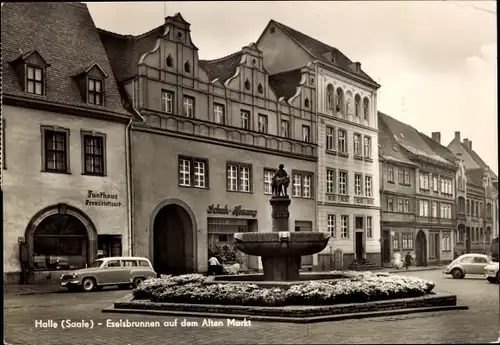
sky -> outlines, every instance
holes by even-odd
[[[165,17],[180,12],[185,20],[191,24],[191,35],[193,42],[199,49],[200,59],[214,59],[230,54],[257,40],[269,21],[273,19],[337,48],[352,60],[361,62],[363,70],[381,85],[378,97],[378,109],[430,136],[432,132],[441,132],[441,144],[446,146],[453,139],[455,131],[460,131],[462,139],[467,138],[472,141],[472,147],[494,171],[498,174],[496,51],[496,1],[389,1],[255,2],[199,2],[191,2],[86,3],[97,27],[117,33],[139,35],[163,24]]]

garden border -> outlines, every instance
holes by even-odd
[[[300,306],[266,307],[229,305],[195,304],[152,302],[148,300],[134,300],[132,294],[126,296],[105,309],[101,312],[116,313],[170,315],[198,317],[226,318],[243,319],[258,321],[268,321],[302,323],[329,321],[335,321],[356,318],[376,317],[403,314],[452,310],[465,310],[469,308],[464,305],[457,305],[457,295],[446,293],[433,293],[420,297],[375,301],[363,303],[340,304],[321,306]]]

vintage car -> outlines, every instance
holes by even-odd
[[[443,272],[445,274],[451,274],[453,278],[457,279],[461,279],[470,274],[475,275],[484,275],[484,268],[491,263],[490,259],[487,255],[471,253],[472,254],[465,254],[460,256],[447,266]]]
[[[120,288],[125,289],[131,286],[138,286],[141,282],[150,277],[157,277],[157,275],[148,259],[140,257],[109,257],[96,260],[90,267],[63,273],[60,279],[61,286],[66,287],[70,290],[75,290],[80,289],[87,292],[100,289],[104,286],[116,285]]]
[[[485,265],[484,272],[485,278],[491,283],[500,283],[499,264],[499,262],[492,262],[492,263],[486,266]]]

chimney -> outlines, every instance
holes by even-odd
[[[465,138],[463,142],[464,145],[470,150],[472,150],[472,141],[469,141],[469,139]]]
[[[432,132],[432,139],[438,143],[440,143],[441,135],[441,133],[439,132]]]
[[[457,139],[460,143],[461,139],[461,135],[460,131],[455,131],[455,139]]]
[[[361,70],[361,63],[359,62],[355,62],[355,70],[357,74],[360,74]]]

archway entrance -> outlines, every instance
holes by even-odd
[[[153,260],[155,271],[160,274],[181,274],[193,272],[194,268],[193,233],[193,222],[189,214],[184,207],[177,204],[168,204],[160,209],[154,218],[153,231]]]
[[[425,233],[421,230],[417,233],[416,240],[416,265],[419,266],[426,266],[427,264],[427,243]]]

